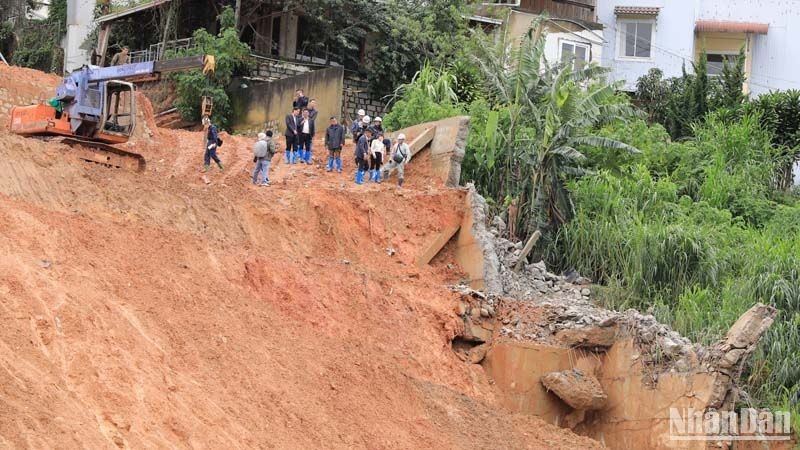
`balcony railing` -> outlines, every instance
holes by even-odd
[[[173,51],[188,50],[196,47],[196,44],[191,38],[180,39],[151,45],[148,49],[130,52],[130,62],[133,63],[156,61],[162,59],[166,52]]]

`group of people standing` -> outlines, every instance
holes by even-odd
[[[404,182],[404,167],[411,157],[410,147],[405,143],[406,136],[402,133],[397,136],[397,141],[393,147],[390,139],[385,137],[381,118],[370,119],[363,110],[359,110],[357,119],[352,123],[351,132],[356,145],[355,160],[357,167],[355,178],[356,184],[363,184],[365,175],[369,172],[369,181],[379,183],[396,169],[398,173],[398,183],[401,187]],[[287,164],[311,164],[313,141],[316,130],[315,124],[318,113],[316,100],[307,98],[301,88],[295,92],[291,114],[286,116],[284,136],[286,140],[285,156]],[[252,176],[252,184],[269,186],[269,170],[272,158],[278,152],[272,130],[258,134],[258,139],[253,149],[255,167]],[[335,169],[338,173],[342,172],[341,152],[345,142],[345,129],[333,115],[325,132],[324,144],[328,154],[327,171],[331,172]],[[223,165],[216,153],[218,147],[222,145],[217,128],[207,117],[203,117],[203,124],[206,131],[206,149],[204,157],[204,171],[209,170],[212,159],[223,170]]]
[[[355,160],[357,166],[356,183],[361,185],[364,181],[364,177],[369,171],[369,181],[380,183],[382,178],[387,178],[389,173],[394,170],[398,170],[398,183],[401,187],[404,182],[404,166],[411,156],[410,148],[405,142],[405,135],[401,133],[397,137],[397,141],[393,148],[390,139],[385,137],[381,118],[376,116],[373,121],[366,114],[364,110],[359,110],[357,119],[352,123],[351,132],[356,145]],[[388,163],[384,166],[384,154],[389,155]]]

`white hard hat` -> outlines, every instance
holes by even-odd
[[[397,140],[405,140],[406,138],[405,134],[401,133],[397,136]]]
[[[380,116],[376,116],[378,117],[375,117],[374,121],[377,122],[382,122],[382,118]]]
[[[265,133],[261,132],[259,133],[258,134],[258,139],[261,140],[265,140],[267,136],[266,135]]]
[[[365,110],[361,109],[360,108],[357,112],[357,115],[361,116],[365,116],[366,114]]]
[[[365,115],[362,120],[363,123],[368,124],[371,122],[370,117]]]

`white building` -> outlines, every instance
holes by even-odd
[[[624,80],[625,90],[634,90],[637,79],[654,67],[661,69],[666,77],[679,76],[684,65],[689,72],[693,72],[692,63],[697,61],[703,49],[708,53],[708,72],[713,75],[721,70],[724,59],[734,57],[742,47],[745,51],[747,82],[743,89],[756,95],[771,90],[800,88],[800,15],[800,1],[792,0],[599,0],[596,8],[597,20],[603,27],[604,44],[601,64],[611,68],[613,80]]]
[[[87,39],[93,27],[95,0],[67,0],[67,25],[66,34],[62,42],[62,46],[64,50],[64,72],[68,73],[85,65],[90,63],[91,48],[87,46]]]

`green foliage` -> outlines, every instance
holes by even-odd
[[[692,85],[692,105],[694,118],[702,118],[709,110],[708,104],[709,96],[709,83],[707,71],[707,55],[705,51],[702,51],[698,64],[693,65],[695,74]]]
[[[718,97],[715,101],[717,108],[723,108],[736,109],[742,105],[746,98],[743,92],[743,86],[746,80],[745,70],[745,58],[744,48],[741,48],[734,65],[730,65],[725,58],[722,71],[720,75],[720,91]]]
[[[202,96],[211,96],[214,102],[212,121],[219,126],[224,127],[228,125],[232,111],[229,98],[225,88],[229,85],[234,74],[238,71],[248,71],[252,63],[249,46],[241,42],[234,24],[235,18],[233,8],[225,7],[218,18],[222,25],[219,34],[213,35],[204,29],[195,30],[193,37],[197,46],[182,55],[214,55],[216,63],[215,72],[205,75],[199,70],[175,73],[169,76],[176,81],[177,95],[176,107],[184,119],[196,121],[200,119],[200,106]]]
[[[374,35],[374,42],[368,43],[367,64],[367,73],[373,93],[380,94],[388,93],[395,87],[409,80],[417,70],[423,66],[426,61],[436,66],[442,66],[449,62],[462,48],[467,37],[466,0],[386,0],[383,20],[378,19],[380,26]]]
[[[481,37],[474,60],[485,80],[489,109],[481,107],[473,111],[472,129],[463,175],[468,180],[474,181],[482,192],[494,199],[512,198],[518,202],[521,212],[515,225],[525,236],[537,230],[553,230],[568,220],[572,213],[572,205],[565,183],[567,179],[585,173],[581,166],[586,157],[579,149],[592,146],[612,152],[637,153],[636,149],[619,141],[593,133],[595,128],[616,119],[633,116],[633,110],[604,79],[605,70],[591,64],[574,71],[571,64],[558,64],[551,67],[544,58],[544,42],[543,22],[537,20],[518,48],[510,47],[504,42],[493,43]]]
[[[468,9],[466,0],[389,0],[378,2],[370,0],[304,0],[302,4],[313,31],[312,35],[302,43],[306,49],[319,54],[338,52],[338,60],[347,67],[361,71],[369,79],[371,92],[376,96],[390,95],[396,87],[409,82],[426,61],[437,67],[445,66],[462,50],[466,42]],[[363,59],[368,63],[362,64],[361,41],[366,41]]]
[[[664,123],[666,117],[665,112],[668,97],[667,86],[663,81],[663,72],[657,68],[651,68],[648,73],[637,80],[637,88],[635,96],[643,110],[647,113],[649,122]]]
[[[746,78],[744,71],[745,56],[742,49],[735,65],[730,65],[725,62],[722,74],[718,77],[710,79],[707,74],[707,56],[704,50],[697,64],[693,64],[694,73],[689,75],[684,68],[682,76],[665,79],[660,69],[652,69],[637,81],[636,102],[648,115],[650,121],[662,124],[674,140],[692,137],[695,124],[703,122],[707,113],[725,107],[732,118],[736,117],[746,98],[742,92],[743,84]]]
[[[662,126],[648,126],[642,122],[614,123],[601,130],[602,135],[632,143],[643,151],[639,158],[618,161],[617,171],[610,171],[602,152],[586,151],[588,167],[596,169],[596,174],[569,182],[575,205],[575,218],[562,228],[547,249],[547,259],[558,268],[572,267],[606,286],[598,296],[611,307],[649,310],[689,337],[708,344],[720,338],[742,313],[757,302],[772,304],[780,310],[780,315],[749,363],[743,380],[758,405],[777,407],[797,395],[800,372],[800,208],[789,199],[785,205],[776,203],[774,187],[775,152],[771,133],[762,126],[763,118],[757,113],[747,113],[733,120],[714,112],[694,126],[695,139],[681,143],[669,142]]]
[[[27,21],[22,29],[18,33],[18,42],[11,59],[12,64],[20,66],[34,68],[43,71],[61,73],[63,65],[63,52],[60,47],[60,42],[66,31],[66,0],[53,0],[49,6],[48,19],[41,21]]]
[[[384,116],[384,124],[388,130],[396,130],[420,123],[437,120],[457,115],[463,113],[463,108],[456,103],[458,99],[455,90],[457,83],[455,76],[446,69],[436,69],[427,63],[413,78],[411,82],[400,86],[397,90],[397,97],[401,99],[395,103],[390,112]]]
[[[792,186],[792,166],[800,157],[800,91],[794,90],[772,92],[760,96],[755,100],[744,107],[745,112],[757,112],[761,118],[761,125],[772,134],[772,142],[776,150],[776,186],[785,191]]]

